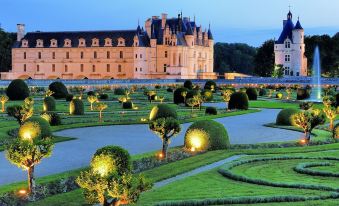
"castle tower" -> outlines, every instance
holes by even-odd
[[[284,77],[295,76],[307,76],[307,59],[305,56],[304,31],[298,18],[297,22],[294,26],[293,20],[293,16],[290,10],[287,15],[287,19],[283,21],[283,30],[279,38],[275,43],[274,47],[275,57],[275,65],[283,65],[284,71]]]

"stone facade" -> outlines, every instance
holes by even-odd
[[[290,11],[287,16],[287,20],[283,20],[283,30],[279,38],[275,43],[274,47],[275,57],[275,65],[283,65],[284,69],[284,77],[295,76],[307,76],[307,59],[305,55],[304,33],[304,29],[303,29],[299,20],[299,18],[295,26],[293,23],[292,18],[292,14]]]
[[[216,79],[217,75],[213,71],[213,50],[214,42],[210,28],[205,30],[187,17],[183,18],[180,13],[177,18],[167,18],[167,14],[162,14],[162,17],[154,16],[145,21],[145,28],[139,26],[134,30],[57,32],[29,32],[25,34],[24,24],[18,24],[18,31],[17,40],[12,50],[12,70],[1,74],[1,79],[14,79],[18,78],[25,79]]]

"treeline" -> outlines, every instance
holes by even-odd
[[[12,46],[16,40],[16,35],[15,33],[11,33],[5,32],[1,27],[0,29],[0,72],[5,72],[11,69],[11,50]]]

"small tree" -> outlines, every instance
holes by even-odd
[[[167,156],[167,152],[168,146],[170,142],[170,138],[171,138],[179,133],[181,130],[180,124],[178,120],[173,118],[174,117],[169,117],[165,118],[161,118],[155,119],[156,120],[150,122],[149,126],[150,130],[151,130],[155,133],[161,138],[162,142],[162,154],[165,159]]]
[[[313,106],[313,102],[303,102],[299,104],[299,108],[303,110],[308,110],[312,108]]]
[[[41,128],[39,124],[35,122],[27,122],[22,125],[19,130],[19,137],[7,146],[6,154],[6,158],[13,164],[27,171],[28,175],[28,184],[29,192],[31,195],[31,197],[34,201],[35,188],[35,184],[34,171],[35,165],[39,164],[42,159],[50,156],[54,145],[50,138],[46,137],[41,137]]]
[[[53,95],[54,93],[54,92],[48,89],[45,94],[45,97],[48,97]]]
[[[334,105],[335,101],[334,97],[330,96],[327,96],[323,97],[323,104],[325,108],[330,107],[333,105]]]
[[[2,105],[2,112],[5,112],[5,106],[6,102],[10,99],[6,96],[4,95],[0,97],[0,101]]]
[[[165,98],[163,97],[165,96],[159,96],[158,99],[160,102],[162,104]]]
[[[334,121],[336,118],[337,113],[336,108],[335,108],[328,106],[329,107],[325,107],[324,106],[323,111],[328,119],[329,119],[330,123],[329,126],[329,130],[331,130],[332,132],[334,125]]]
[[[284,75],[284,70],[285,70],[283,66],[284,65],[278,64],[280,65],[276,65],[273,72],[272,77],[277,78],[282,78]]]
[[[188,92],[187,91],[183,91],[182,90],[181,95],[184,99],[184,102],[186,102],[186,97]]]
[[[148,91],[147,92],[148,100],[149,100],[151,104],[152,102],[153,95],[154,97],[156,95],[156,91],[152,90]]]
[[[201,106],[205,100],[204,97],[204,95],[203,97],[200,93],[198,94],[193,96],[194,102],[195,100],[198,104],[200,112],[201,110]]]
[[[193,98],[189,98],[188,100],[187,98],[186,104],[190,106],[191,108],[191,113],[193,113],[194,106],[199,105],[199,101],[198,103],[197,99]]]
[[[131,91],[129,90],[125,90],[125,95],[128,100],[129,98],[130,93],[131,95]]]
[[[22,105],[16,105],[7,107],[7,112],[8,116],[12,116],[13,117],[18,121],[19,125],[21,125],[28,119],[33,115],[34,109],[33,111],[34,102],[33,98],[32,98],[29,97],[24,100],[24,104]]]
[[[93,104],[98,101],[98,100],[97,96],[93,95],[91,95],[87,97],[88,102],[90,103],[90,108],[92,112],[93,110]]]
[[[233,91],[229,89],[224,90],[222,93],[222,97],[223,99],[227,104],[230,100],[230,98],[233,93]],[[226,108],[227,110],[227,107]]]
[[[273,92],[276,90],[272,89],[269,89],[268,92],[269,93],[268,96],[269,97],[271,98],[273,96]]]
[[[102,122],[102,111],[106,109],[107,109],[108,105],[104,103],[100,102],[99,102],[95,105],[95,109],[99,111],[99,122]]]
[[[310,139],[312,130],[317,126],[325,123],[325,116],[320,110],[314,109],[316,110],[309,110],[298,113],[294,115],[293,116],[293,120],[295,125],[300,128],[303,129],[305,136],[306,140],[309,141]]]
[[[286,90],[285,90],[287,95],[286,99],[288,100],[291,99],[292,89],[290,88],[286,88]]]

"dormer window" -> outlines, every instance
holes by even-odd
[[[64,42],[64,47],[71,47],[71,40],[69,39],[65,39]]]
[[[105,46],[112,46],[112,39],[108,38],[106,38],[105,41]]]
[[[133,42],[134,47],[138,47],[139,45],[139,40],[137,36],[135,34],[134,39],[134,44]]]
[[[22,40],[22,47],[28,47],[28,41],[26,40]]]
[[[39,39],[38,39],[36,43],[36,47],[43,47],[43,40]]]
[[[57,40],[56,39],[52,39],[50,45],[50,47],[57,47]]]
[[[125,39],[120,37],[119,39],[118,37],[118,46],[125,46]]]
[[[85,39],[81,38],[79,40],[79,47],[85,47],[86,46],[86,42]]]
[[[92,39],[92,46],[99,46],[99,40],[97,38],[93,38],[95,39]]]

